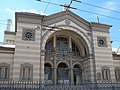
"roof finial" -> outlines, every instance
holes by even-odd
[[[65,4],[64,3],[63,10],[65,11],[70,10],[69,7],[69,5]]]

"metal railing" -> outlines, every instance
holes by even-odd
[[[38,82],[13,82],[15,81],[10,82],[4,81],[6,82],[0,82],[0,90],[120,90],[120,83],[84,83],[75,85],[67,84],[55,84],[57,85],[49,84],[42,84]]]
[[[56,54],[56,60],[62,60],[60,59],[69,60],[71,55],[70,55],[69,51],[57,51]],[[75,61],[80,61],[82,57],[80,56],[79,52],[72,52],[72,59]],[[51,51],[46,51],[45,54],[45,60],[53,60],[53,52]]]

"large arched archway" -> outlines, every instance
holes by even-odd
[[[61,34],[65,34],[64,32],[65,31],[67,31],[71,33],[74,35],[72,36],[78,36],[76,37],[80,39],[81,38],[82,43],[84,43],[86,49],[87,47],[88,53],[92,53],[92,52],[91,48],[92,50],[91,42],[89,38],[83,31],[78,29],[78,28],[71,26],[68,27],[68,26],[61,25],[65,27],[62,28],[67,28],[67,30],[65,29],[66,30],[58,30],[54,31],[50,32],[52,31],[48,31],[44,34],[43,39],[43,41],[41,41],[45,43],[42,43],[42,48],[40,48],[44,50],[46,44],[49,38],[53,36],[56,32],[61,32],[62,31],[63,33]],[[66,34],[67,35],[68,35],[70,34]]]
[[[89,56],[91,47],[89,42],[90,42],[88,37],[86,35],[83,37],[84,34],[82,33],[81,35],[79,31],[77,32],[70,30],[61,30],[54,33],[51,33],[50,37],[49,34],[48,35],[46,38],[45,36],[48,34],[44,34],[46,35],[44,36],[45,40],[49,35],[49,38],[47,39],[45,46],[45,61],[49,61],[54,64],[53,65],[54,71],[53,69],[54,74],[54,76],[53,74],[54,80],[52,81],[57,82],[58,81],[65,82],[63,81],[68,82],[66,81],[73,83],[78,83],[77,81],[75,82],[75,81],[74,75],[77,79],[78,77],[78,75],[76,75],[76,70],[78,69],[82,69],[79,67],[80,68],[75,68],[77,67],[76,64],[73,68],[73,63],[77,63],[76,62],[83,64],[83,60],[87,60],[89,59],[85,56]],[[68,63],[70,67],[61,68],[57,67],[60,65],[57,66],[57,64],[59,61],[64,62],[64,61]],[[59,76],[62,75],[59,73],[63,70],[65,74],[65,70],[67,72],[66,70],[68,70],[69,75],[65,77],[63,74],[63,76]],[[79,79],[81,79],[80,81],[82,81],[82,72],[79,75]],[[62,64],[65,66],[63,63]],[[44,47],[44,44],[43,45]],[[67,68],[69,69],[66,69]],[[72,77],[74,78],[71,78]]]

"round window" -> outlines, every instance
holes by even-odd
[[[99,40],[99,45],[104,45],[104,40],[102,39]]]
[[[33,34],[30,32],[26,32],[25,35],[26,38],[28,39],[32,38]]]

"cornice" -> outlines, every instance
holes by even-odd
[[[109,33],[109,29],[113,26],[112,25],[102,24],[100,23],[92,22],[90,23],[92,30],[93,31],[102,32]]]
[[[33,13],[21,12],[16,12],[15,15],[15,32],[17,32],[17,23],[26,23],[37,24],[41,24],[41,20],[46,16],[44,15],[37,14]]]
[[[4,31],[4,34],[16,35],[16,32],[6,31]]]
[[[104,24],[93,22],[91,22],[91,26],[96,27],[109,29],[113,26],[111,25]]]
[[[15,48],[4,47],[0,47],[0,53],[3,53],[14,54]]]

